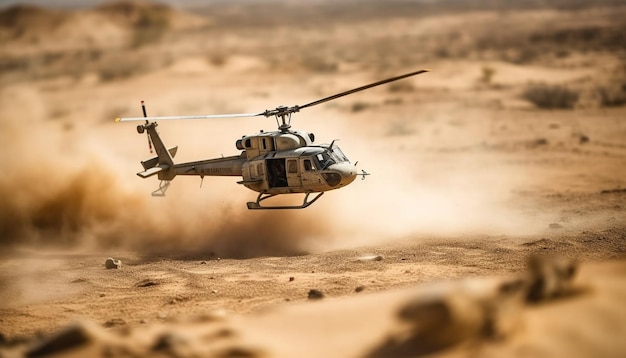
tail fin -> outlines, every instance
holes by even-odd
[[[144,169],[145,170],[136,174],[143,178],[147,178],[157,174],[160,180],[172,180],[175,176],[175,175],[172,169],[174,165],[173,158],[177,151],[178,146],[167,149],[166,148],[156,130],[157,122],[153,122],[138,126],[138,132],[143,133],[143,130],[147,131],[149,137],[154,146],[157,156],[141,162]],[[143,128],[140,132],[139,128]]]

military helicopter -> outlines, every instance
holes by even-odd
[[[303,209],[314,203],[327,191],[341,188],[353,182],[357,176],[365,177],[370,174],[363,170],[357,174],[356,164],[352,164],[335,143],[314,145],[315,134],[291,129],[291,115],[303,109],[318,105],[357,92],[377,86],[427,72],[429,70],[420,70],[366,85],[317,100],[306,104],[289,107],[283,106],[257,113],[224,114],[212,115],[147,117],[144,101],[141,102],[143,117],[116,118],[115,122],[136,121],[146,121],[136,127],[139,134],[147,133],[150,151],[153,145],[157,155],[141,162],[144,170],[136,174],[143,179],[157,175],[160,181],[159,188],[152,193],[153,196],[164,196],[172,180],[179,175],[210,176],[241,176],[243,180],[236,182],[259,193],[255,202],[247,202],[247,208],[253,210],[282,209]],[[239,155],[182,163],[174,163],[173,159],[179,147],[166,148],[156,129],[158,120],[212,119],[218,118],[258,117],[275,117],[279,131],[263,132],[244,136],[236,141],[236,148],[242,151]],[[301,205],[263,205],[262,202],[275,196],[294,193],[305,194]],[[311,194],[315,195],[309,200]]]

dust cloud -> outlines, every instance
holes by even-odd
[[[358,161],[357,171],[366,170],[370,175],[363,180],[359,178],[348,187],[337,192],[330,192],[327,199],[337,198],[332,204],[334,235],[342,238],[332,243],[334,248],[380,244],[390,240],[401,239],[423,240],[433,238],[474,235],[494,236],[498,235],[525,236],[541,233],[555,218],[554,213],[544,211],[532,199],[523,197],[518,193],[533,183],[524,167],[516,165],[510,156],[484,149],[479,144],[469,148],[467,142],[468,132],[472,132],[476,144],[490,136],[483,132],[481,118],[470,118],[474,123],[460,133],[447,133],[443,136],[435,136],[425,129],[429,123],[426,109],[418,114],[407,116],[408,125],[416,128],[415,133],[397,136],[382,135],[391,124],[386,113],[368,115],[339,112],[323,114],[336,120],[329,125],[315,124],[329,136],[340,132],[340,147],[353,163]],[[436,118],[437,131],[445,131],[449,126],[447,118]],[[450,111],[447,104],[437,104],[442,108],[434,112],[439,116]]]
[[[268,255],[290,255],[302,253],[306,249],[305,241],[322,233],[310,229],[302,230],[305,225],[304,219],[290,212],[252,213],[243,217],[242,210],[233,208],[234,203],[227,203],[219,209],[207,209],[207,203],[192,202],[190,197],[157,199],[151,198],[147,192],[129,192],[111,175],[110,166],[90,164],[88,169],[67,170],[61,163],[52,161],[45,165],[28,166],[37,172],[22,172],[17,176],[2,181],[0,193],[6,200],[2,200],[0,228],[3,246],[23,245],[52,246],[61,245],[80,249],[103,248],[128,248],[144,254],[189,257],[217,256],[238,258]],[[53,180],[49,178],[42,185],[42,176],[59,169],[64,172],[63,178]]]
[[[459,148],[459,141],[470,131],[477,142],[488,136],[482,127],[473,125],[457,133],[450,131],[451,116],[465,118],[441,103],[429,109],[420,103],[418,114],[403,114],[408,126],[416,130],[400,136],[385,135],[393,121],[387,119],[394,109],[381,107],[358,113],[346,111],[351,101],[338,101],[336,105],[312,109],[295,119],[294,128],[315,132],[318,143],[330,143],[334,138],[351,160],[372,174],[363,181],[358,179],[347,188],[329,192],[307,210],[260,212],[247,211],[244,202],[254,200],[257,194],[235,184],[236,178],[205,178],[201,190],[197,178],[181,177],[174,180],[165,198],[152,198],[149,193],[159,185],[157,179],[140,180],[135,174],[140,168],[139,161],[148,158],[146,140],[136,134],[132,125],[101,122],[72,115],[51,118],[50,104],[40,87],[26,85],[6,89],[1,93],[2,117],[0,139],[7,149],[0,156],[6,169],[0,177],[0,243],[3,247],[26,245],[61,245],[72,248],[127,248],[147,255],[245,257],[272,255],[294,255],[306,252],[379,244],[398,238],[424,239],[433,236],[474,234],[497,235],[525,235],[547,226],[550,218],[530,217],[513,192],[527,183],[522,167],[507,164],[507,159],[495,153]],[[160,123],[159,129],[167,146],[180,145],[176,162],[236,154],[233,143],[236,138],[274,125],[271,120],[264,122],[253,119],[234,126],[231,121]],[[165,114],[180,113],[186,102],[177,103],[177,98],[189,94],[182,90],[155,101]],[[360,94],[356,100],[374,103],[384,91]],[[351,82],[338,85],[338,89],[323,89],[326,95],[355,85]],[[129,110],[114,115],[135,115],[138,109]],[[470,118],[469,123],[483,123],[477,118]],[[414,108],[405,108],[402,113],[413,113]],[[208,108],[198,112],[219,113]],[[267,102],[280,103],[278,99],[268,98]],[[313,99],[320,94],[303,94]]]
[[[134,175],[140,167],[138,161],[149,156],[145,153],[135,156],[131,148],[136,145],[146,145],[134,132],[134,127],[89,123],[83,126],[77,121],[74,128],[46,118],[45,104],[39,100],[36,90],[29,89],[17,93],[2,93],[3,109],[0,137],[5,149],[0,156],[5,169],[0,177],[0,243],[3,248],[30,246],[36,248],[55,247],[83,250],[104,249],[131,249],[145,255],[164,255],[172,257],[205,257],[214,256],[239,258],[270,255],[293,255],[306,252],[309,240],[319,241],[329,228],[308,225],[309,217],[295,212],[249,212],[245,207],[245,200],[253,200],[256,195],[234,184],[235,178],[206,178],[203,189],[198,189],[196,182],[190,183],[190,178],[176,178],[166,198],[152,198],[149,193],[158,185],[158,180],[141,180]],[[132,141],[120,140],[120,133],[133,133]],[[23,112],[17,114],[17,108],[24,108]]]
[[[343,149],[354,161],[362,158],[360,166],[374,174],[342,190],[329,192],[318,202],[307,210],[252,212],[245,209],[245,201],[254,200],[255,194],[233,183],[237,178],[205,178],[202,189],[189,177],[175,178],[166,198],[153,198],[148,194],[158,186],[158,180],[141,180],[134,175],[140,167],[138,161],[148,157],[144,150],[137,153],[136,148],[145,146],[145,141],[136,135],[132,126],[75,122],[73,128],[57,121],[46,120],[46,111],[31,105],[30,113],[15,114],[5,110],[1,140],[9,150],[2,153],[2,162],[9,168],[0,179],[0,243],[3,247],[26,245],[61,246],[84,249],[105,248],[127,248],[149,255],[163,255],[181,257],[249,257],[269,255],[297,255],[305,252],[379,244],[395,238],[471,234],[528,234],[537,221],[525,217],[510,200],[520,174],[490,158],[469,153],[447,156],[418,149],[414,152],[394,148],[395,138],[367,138],[362,131],[376,125],[361,125],[361,132],[355,130],[341,112],[320,110],[321,115],[333,115],[333,124],[316,123],[314,130],[321,130],[320,142],[329,142],[326,137],[338,136]],[[212,144],[213,155],[192,149],[205,141],[202,134],[191,135],[190,127],[209,125],[213,133],[232,132],[231,123],[194,124],[181,129],[171,125],[162,128],[167,145],[179,144],[191,159],[210,157],[224,150],[221,139]],[[36,92],[27,91],[24,100],[36,103]],[[429,138],[424,135],[415,141],[422,143]]]

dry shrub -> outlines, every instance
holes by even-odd
[[[335,73],[338,71],[339,67],[338,63],[329,60],[324,58],[316,57],[308,57],[303,60],[303,64],[305,68],[313,72],[320,73]]]
[[[116,63],[105,65],[99,69],[98,74],[101,81],[106,82],[122,79],[128,78],[140,72],[140,67],[134,64],[127,62],[116,62]]]
[[[212,53],[208,58],[208,62],[212,65],[216,67],[221,67],[225,65],[228,61],[228,56],[222,53],[217,52],[219,53]]]
[[[492,67],[488,65],[484,65],[482,68],[482,74],[480,78],[480,81],[485,84],[490,85],[496,72],[495,68]]]
[[[523,98],[531,102],[539,108],[546,109],[570,109],[574,107],[579,98],[579,93],[575,91],[562,86],[542,84],[535,84],[528,87],[523,94]]]
[[[605,107],[615,107],[622,106],[626,105],[626,91],[615,88],[600,87],[596,89],[601,105]]]
[[[400,82],[395,82],[389,85],[389,91],[393,93],[400,92],[412,92],[415,90],[415,86],[411,82],[405,81],[398,81]]]
[[[372,104],[365,102],[360,101],[353,103],[351,107],[351,111],[355,113],[363,111],[373,106],[372,105]]]
[[[163,36],[169,28],[169,20],[166,13],[164,13],[158,9],[146,8],[141,10],[139,18],[134,25],[134,35],[132,45],[135,49],[142,46],[160,41]]]

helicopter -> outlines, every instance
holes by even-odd
[[[327,191],[338,189],[346,186],[353,182],[358,175],[365,179],[368,174],[364,169],[359,173],[343,152],[335,143],[316,145],[314,134],[299,130],[291,130],[291,115],[303,109],[324,103],[351,94],[381,85],[427,72],[430,70],[419,70],[369,84],[333,95],[302,105],[282,106],[256,113],[221,114],[213,115],[148,117],[144,101],[140,101],[144,117],[128,117],[116,118],[114,122],[139,121],[146,121],[136,127],[138,134],[147,134],[150,151],[154,148],[156,156],[140,162],[144,170],[136,174],[143,179],[156,175],[160,181],[158,189],[152,192],[152,196],[164,196],[172,180],[179,175],[205,176],[230,176],[243,177],[237,183],[259,193],[255,202],[247,202],[247,208],[251,210],[290,209],[305,209],[315,202]],[[248,135],[236,140],[235,147],[242,152],[238,155],[175,164],[173,160],[179,147],[167,148],[156,130],[158,120],[178,120],[253,117],[274,117],[279,130]],[[286,194],[305,194],[301,205],[264,205],[267,199]]]

